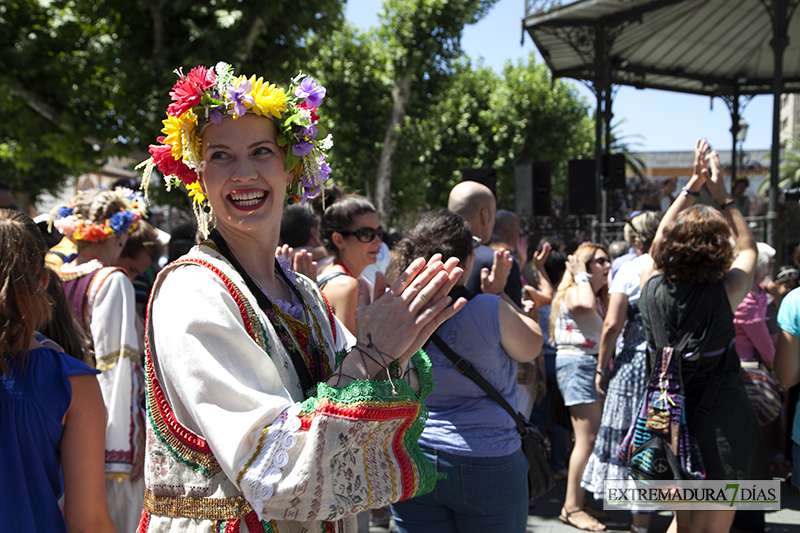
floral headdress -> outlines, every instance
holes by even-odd
[[[195,67],[185,76],[181,70],[176,71],[179,77],[170,94],[172,101],[167,110],[167,116],[158,145],[151,145],[149,149],[152,157],[138,166],[144,168],[142,188],[147,191],[152,171],[156,168],[164,175],[168,191],[182,182],[195,202],[195,214],[199,215],[199,207],[206,199],[198,181],[198,173],[205,168],[200,156],[202,128],[209,123],[219,124],[226,115],[236,119],[249,112],[272,119],[279,129],[278,143],[285,151],[286,161],[285,170],[293,174],[294,178],[289,188],[289,201],[304,203],[321,191],[323,183],[328,180],[331,169],[325,161],[325,153],[332,145],[332,139],[326,127],[320,123],[317,112],[327,91],[310,77],[300,74],[291,81],[288,92],[257,77],[234,76],[232,65],[220,62],[213,69],[202,66]]]
[[[145,215],[147,205],[141,193],[127,188],[117,187],[114,191],[125,204],[120,210],[102,223],[88,221],[74,213],[75,201],[81,193],[72,199],[68,204],[54,208],[51,212],[49,222],[63,235],[73,241],[98,242],[104,241],[113,235],[120,235],[124,232],[129,232],[136,228],[135,223]]]

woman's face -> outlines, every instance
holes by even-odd
[[[382,240],[377,234],[369,242],[364,242],[355,235],[345,235],[341,234],[342,240],[337,239],[339,250],[339,256],[347,260],[356,264],[365,266],[373,264],[377,261],[377,256]],[[377,229],[380,224],[376,213],[364,213],[353,218],[347,229],[349,231],[356,231],[362,228],[370,228]]]
[[[592,275],[592,279],[603,279],[603,285],[607,284],[608,275],[611,265],[609,256],[601,249],[599,248],[595,250],[593,257],[587,266],[587,271]]]
[[[206,166],[200,177],[201,184],[215,215],[217,227],[221,233],[261,231],[268,228],[278,233],[287,184],[291,183],[291,175],[284,170],[285,157],[277,143],[278,128],[269,118],[248,114],[237,119],[225,117],[220,124],[210,124],[203,133],[201,156]]]

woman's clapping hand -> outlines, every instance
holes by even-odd
[[[427,263],[421,258],[414,261],[400,276],[387,292],[368,307],[360,309],[356,312],[358,342],[363,346],[374,345],[383,355],[404,365],[424,344],[437,327],[466,305],[466,299],[460,298],[450,306],[451,300],[448,294],[463,273],[456,258],[451,258],[442,263],[440,254],[435,254]]]

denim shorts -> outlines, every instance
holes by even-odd
[[[592,403],[602,401],[595,387],[595,379],[597,364],[597,356],[587,355],[574,355],[556,354],[556,375],[558,387],[564,399],[564,405],[568,407],[574,405]]]

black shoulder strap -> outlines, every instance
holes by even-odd
[[[265,311],[273,309],[273,303],[268,299],[250,276],[244,269],[235,257],[222,236],[214,228],[209,235],[221,254],[226,258],[242,277],[249,290],[255,297],[260,308]],[[297,351],[287,349],[300,382],[301,388],[305,396],[307,391],[316,386],[322,379],[321,375],[315,380],[311,375],[305,362]],[[286,283],[295,293],[301,302],[303,301],[302,295],[296,287],[286,279]],[[282,277],[284,271],[276,261],[276,269]],[[317,361],[314,366],[319,375],[321,371],[321,364]],[[308,350],[310,357],[312,351]]]
[[[342,271],[334,271],[321,277],[321,279],[317,281],[318,286],[321,290],[326,286],[328,282],[335,278],[347,274]]]
[[[517,412],[511,406],[484,377],[478,373],[470,363],[462,358],[456,353],[439,337],[437,332],[434,332],[431,339],[444,355],[450,359],[461,373],[475,382],[480,387],[493,399],[511,415],[515,422],[518,432],[522,435],[526,434],[527,429],[525,424]]]
[[[715,366],[690,424],[693,427],[702,427],[710,411],[723,380],[725,359],[724,354]],[[646,303],[650,316],[651,327],[656,338],[656,350],[659,351],[664,347],[669,345],[663,319],[655,302],[655,289],[657,282],[651,278],[647,283],[647,292]],[[693,327],[697,322],[702,309],[706,309],[705,296],[709,286],[706,285],[700,298],[700,304],[695,307],[680,328],[678,334],[684,331],[683,335],[674,349],[678,357],[679,373],[682,365],[683,354],[693,331]],[[681,388],[683,388],[683,378],[681,374]]]

